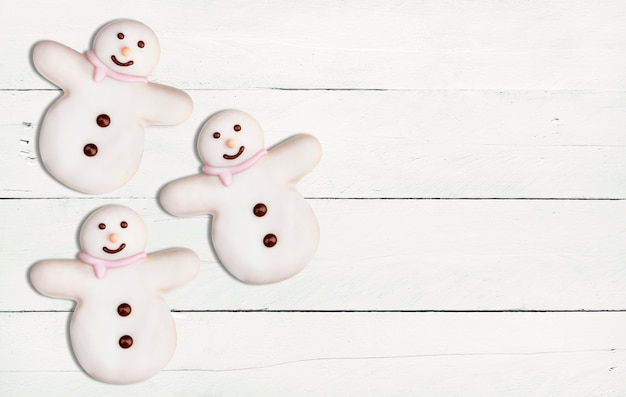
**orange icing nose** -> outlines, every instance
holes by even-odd
[[[236,141],[233,139],[228,139],[226,142],[226,146],[229,148],[234,148],[236,145]]]
[[[114,243],[118,241],[118,235],[114,233],[113,233],[109,235],[109,240]]]
[[[124,47],[121,52],[123,56],[127,56],[130,55],[131,51],[130,48],[126,47]]]

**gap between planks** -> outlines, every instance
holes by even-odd
[[[380,309],[301,309],[303,310],[295,309],[196,309],[183,310],[177,309],[175,310],[169,310],[173,313],[304,313],[302,314],[311,313],[454,313],[473,314],[512,313],[626,313],[626,309],[543,309],[496,309],[474,310],[440,310],[432,309],[434,310]],[[0,314],[27,313],[70,313],[74,310],[0,310]]]
[[[454,92],[465,93],[469,92],[484,93],[498,93],[502,94],[507,93],[561,93],[584,94],[609,93],[626,93],[626,90],[616,89],[508,89],[491,89],[487,88],[483,89],[459,88],[377,88],[373,87],[355,88],[315,87],[269,87],[258,86],[254,87],[213,88],[184,88],[183,91],[198,92],[202,91],[213,92],[220,92],[241,91],[245,92],[264,91],[294,91],[317,92],[325,92],[329,91],[336,92],[403,92],[436,93],[447,93]],[[64,92],[59,88],[0,88],[0,93],[5,92]]]
[[[372,201],[382,200],[385,201],[470,201],[474,200],[479,201],[580,201],[624,201],[626,198],[592,197],[528,197],[524,198],[508,197],[303,197],[307,200],[317,201],[330,200],[349,200]],[[112,201],[117,200],[125,200],[131,198],[135,200],[143,200],[156,199],[156,196],[135,196],[129,197],[125,196],[113,197],[97,197],[0,197],[0,200],[108,200]]]

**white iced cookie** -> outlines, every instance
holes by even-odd
[[[129,208],[118,205],[109,205],[100,208],[91,214],[83,224],[80,234],[81,253],[78,260],[68,259],[51,259],[38,262],[31,268],[30,279],[34,287],[43,294],[51,297],[71,299],[77,302],[70,324],[70,338],[75,357],[86,372],[94,378],[107,383],[124,384],[138,382],[149,378],[161,370],[169,361],[175,349],[176,339],[174,320],[164,298],[164,293],[189,282],[196,276],[200,260],[193,251],[183,248],[173,248],[146,255],[146,227],[140,216]]]
[[[280,281],[296,274],[309,262],[317,248],[319,239],[319,227],[314,213],[295,187],[296,183],[319,163],[321,155],[321,148],[318,140],[311,135],[296,135],[268,151],[264,149],[263,131],[257,121],[246,113],[236,110],[226,110],[216,114],[205,123],[199,135],[197,150],[201,159],[205,163],[202,174],[186,177],[167,184],[160,193],[160,202],[165,210],[176,216],[211,214],[213,218],[211,236],[214,248],[221,262],[230,273],[245,283],[254,284],[265,284]]]
[[[137,170],[143,154],[144,140],[144,126],[149,125],[178,125],[188,118],[193,108],[191,98],[180,89],[148,82],[147,77],[159,63],[160,45],[154,32],[145,25],[137,21],[125,19],[114,21],[104,26],[95,36],[92,50],[83,55],[62,44],[52,41],[42,41],[35,45],[32,55],[34,65],[41,75],[64,91],[62,96],[51,105],[46,114],[39,131],[38,147],[43,164],[52,176],[65,185],[79,191],[92,194],[110,192],[122,186],[133,177]]]

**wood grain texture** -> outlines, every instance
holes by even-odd
[[[301,181],[300,189],[308,197],[363,198],[626,198],[626,190],[626,96],[623,92],[545,93],[530,92],[516,93],[473,92],[281,91],[264,92],[260,101],[258,91],[191,91],[196,109],[190,120],[177,128],[147,127],[144,157],[137,175],[124,187],[105,196],[112,197],[156,197],[158,190],[168,181],[199,172],[200,164],[195,151],[197,132],[206,119],[216,111],[227,108],[243,109],[254,115],[265,129],[267,145],[272,145],[294,134],[307,133],[316,135],[323,145],[322,163]],[[0,145],[11,151],[0,159],[1,197],[87,197],[64,186],[49,177],[38,160],[36,143],[39,120],[59,92],[0,92],[7,111],[0,114]]]
[[[143,21],[157,31],[163,50],[161,62],[153,77],[159,81],[183,88],[223,89],[240,88],[379,88],[392,89],[623,90],[626,86],[622,71],[626,69],[624,49],[626,6],[622,1],[535,1],[528,3],[490,1],[478,3],[466,0],[405,2],[400,0],[386,1],[313,1],[297,5],[287,1],[256,2],[238,1],[190,1],[180,4],[165,1],[128,3],[122,0],[108,1],[105,8],[69,0],[56,6],[41,0],[19,5],[5,5],[0,25],[12,27],[1,31],[0,38],[16,61],[6,64],[0,74],[0,86],[15,89],[51,88],[50,84],[31,72],[27,53],[36,40],[50,39],[62,42],[80,51],[87,50],[95,29],[110,19],[128,17]]]
[[[31,227],[28,239],[5,228],[0,233],[6,263],[0,281],[0,310],[70,310],[73,305],[71,301],[51,299],[38,294],[28,286],[27,271],[33,263],[44,258],[75,258],[78,253],[78,226],[86,215],[99,206],[112,202],[130,206],[143,215],[148,227],[148,252],[176,246],[188,247],[200,255],[202,271],[194,282],[169,294],[171,307],[176,310],[541,310],[626,310],[626,268],[622,265],[626,255],[626,201],[535,201],[363,200],[309,200],[319,219],[321,231],[320,246],[311,263],[296,277],[274,285],[250,286],[235,280],[219,265],[209,243],[207,216],[178,219],[164,213],[153,199],[57,200],[1,200],[0,205],[6,224],[53,225],[52,235],[49,227]]]
[[[621,397],[626,395],[626,107],[626,3],[618,0],[472,1],[467,0],[255,2],[235,0],[53,2],[0,0],[0,220],[0,396],[52,395],[327,396],[574,396]],[[274,285],[250,287],[235,280],[219,265],[209,243],[209,217],[174,218],[161,210],[156,197],[165,182],[200,171],[194,143],[201,124],[212,114],[227,107],[245,110],[260,120],[270,146],[300,132],[316,135],[323,145],[323,161],[298,185],[320,220],[322,242],[312,262],[296,277]],[[166,369],[148,381],[128,386],[111,386],[90,379],[73,360],[67,330],[73,303],[37,295],[28,282],[28,268],[40,259],[74,257],[78,251],[78,227],[90,211],[109,202],[128,205],[146,218],[149,252],[180,245],[195,250],[202,260],[197,280],[167,295],[178,328],[178,349]],[[196,105],[190,120],[177,127],[148,127],[141,167],[132,181],[117,191],[96,197],[63,188],[46,173],[38,159],[37,134],[44,112],[61,92],[35,72],[29,55],[35,42],[48,38],[85,52],[99,26],[115,18],[135,18],[153,27],[161,42],[162,58],[150,80],[187,90]]]
[[[80,371],[69,352],[65,332],[68,313],[13,313],[0,316],[12,324],[9,332],[0,329],[2,340],[13,342],[0,345],[0,356],[8,359],[0,363],[0,391],[35,394],[62,384],[65,395],[128,393],[146,395],[178,385],[180,393],[186,395],[240,395],[244,394],[353,395],[414,395],[418,392],[428,395],[457,395],[461,394],[526,396],[532,395],[577,396],[622,395],[626,390],[622,373],[626,358],[626,347],[623,336],[626,329],[626,315],[622,313],[318,313],[195,313],[175,314],[179,340],[176,354],[164,372],[145,383],[123,387],[106,385],[91,380]],[[37,340],[49,350],[43,352],[30,340]],[[36,317],[40,327],[30,326]],[[27,378],[26,373],[34,373],[36,377]]]

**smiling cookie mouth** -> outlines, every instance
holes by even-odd
[[[126,246],[125,242],[124,244],[123,242],[117,249],[113,250],[110,249],[105,246],[102,247],[103,251],[109,254],[114,254],[119,252],[123,250]]]
[[[227,159],[228,160],[232,160],[237,158],[244,152],[245,148],[244,146],[241,146],[236,154],[234,155],[223,154],[223,158]]]
[[[119,61],[114,54],[111,57],[112,60],[116,65],[125,67],[130,66],[134,64],[134,61],[130,60],[129,61],[124,63]]]

